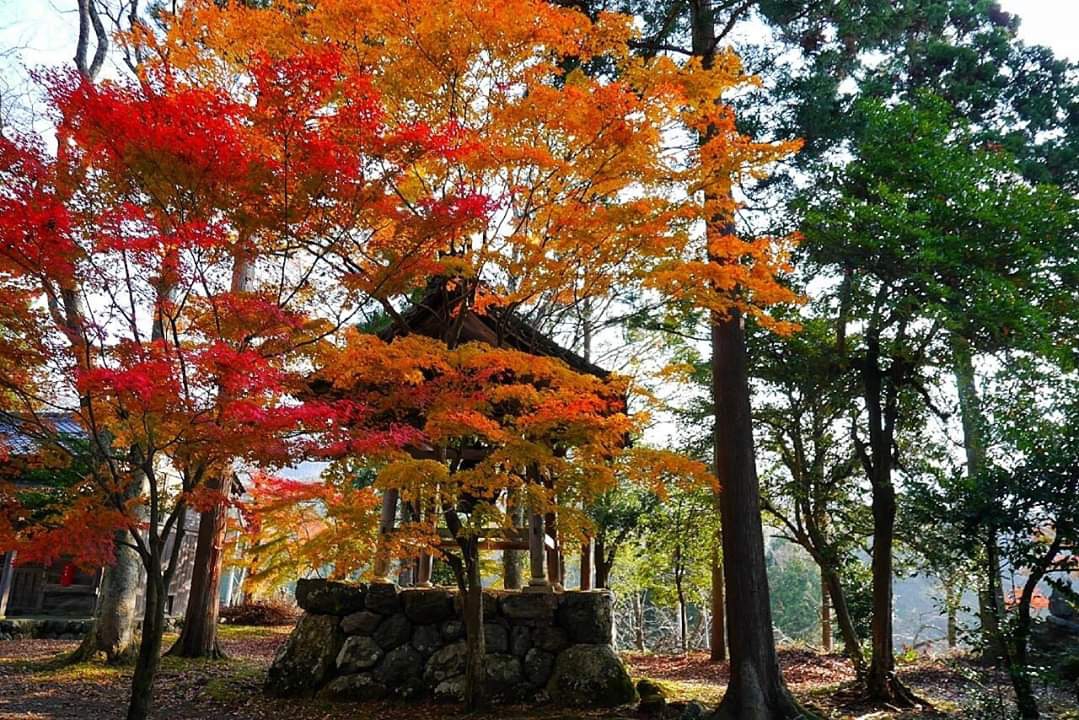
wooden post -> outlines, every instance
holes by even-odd
[[[386,583],[392,582],[389,577],[390,565],[389,550],[384,540],[393,532],[395,525],[399,491],[395,489],[389,489],[384,492],[379,529],[379,540],[374,565],[375,582]]]
[[[562,569],[563,561],[561,547],[558,536],[557,523],[557,515],[553,513],[547,513],[544,518],[546,529],[545,531],[551,542],[546,544],[547,572],[549,583],[557,589],[561,589],[562,583]]]
[[[592,566],[593,546],[592,539],[590,538],[582,545],[580,559],[580,590],[585,591],[593,589],[592,576]]]
[[[545,572],[545,557],[546,553],[545,540],[546,535],[543,516],[533,512],[530,516],[529,535],[529,544],[531,577],[528,590],[548,590],[552,587]]]
[[[0,559],[0,617],[5,617],[12,581],[15,552],[5,552]]]

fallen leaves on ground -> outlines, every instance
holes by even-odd
[[[163,658],[155,690],[155,719],[160,720],[346,720],[420,720],[461,715],[460,708],[451,705],[391,702],[337,705],[313,699],[281,700],[264,697],[261,691],[263,679],[275,652],[292,628],[221,626],[220,642],[229,659],[222,661]],[[823,655],[808,649],[787,648],[780,651],[780,665],[790,689],[824,717],[837,719],[907,720],[930,717],[966,718],[972,703],[985,696],[1011,697],[1005,675],[984,671],[962,657],[926,658],[900,668],[900,676],[921,696],[933,702],[936,712],[891,711],[867,704],[854,687],[850,664],[840,655]],[[131,673],[130,667],[112,667],[100,662],[65,665],[59,662],[78,643],[52,640],[0,641],[0,720],[119,720],[125,716]],[[697,700],[713,707],[721,699],[729,678],[729,664],[710,662],[706,653],[690,653],[684,656],[625,653],[626,662],[634,679],[647,678],[660,682],[671,700]],[[469,715],[470,720],[634,720],[641,717],[634,708],[590,711],[515,706],[498,708],[492,715]],[[1068,717],[1047,711],[1045,717]],[[163,646],[169,647],[174,637],[169,636]]]

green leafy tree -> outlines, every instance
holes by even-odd
[[[970,337],[1006,337],[1025,319],[1045,319],[1043,300],[1059,301],[1075,255],[1066,251],[1074,241],[1075,202],[1057,187],[1025,184],[1014,160],[1003,151],[978,145],[969,127],[955,118],[949,105],[933,96],[920,96],[917,104],[860,104],[864,127],[853,149],[856,160],[829,172],[818,186],[835,186],[833,193],[816,193],[805,202],[806,242],[803,249],[808,266],[839,280],[828,291],[836,327],[836,353],[855,376],[861,391],[862,419],[853,439],[865,477],[872,489],[874,596],[873,651],[867,681],[870,694],[877,699],[913,703],[915,699],[894,676],[891,608],[896,502],[894,475],[903,462],[903,433],[919,431],[925,411],[934,409],[929,390],[934,360],[947,355],[954,333]]]
[[[753,375],[759,387],[755,417],[766,469],[762,476],[762,504],[785,537],[803,547],[819,568],[819,584],[829,602],[822,606],[826,649],[831,645],[830,615],[833,608],[845,651],[860,676],[864,673],[865,663],[860,638],[849,610],[842,574],[843,565],[861,545],[871,526],[861,495],[858,461],[850,436],[851,408],[857,394],[856,384],[836,358],[834,326],[821,318],[806,320],[800,332],[787,337],[759,334],[752,339]]]

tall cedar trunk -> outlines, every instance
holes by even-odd
[[[478,545],[474,538],[463,542],[462,553],[464,557],[466,586],[464,590],[464,620],[466,631],[466,641],[467,655],[466,660],[464,697],[465,707],[471,711],[482,709],[487,705],[484,658],[485,652],[485,640],[483,622],[483,590],[479,564]]]
[[[226,507],[220,502],[200,514],[195,555],[193,561],[189,598],[180,635],[168,654],[183,657],[194,658],[201,657],[220,658],[224,657],[217,641],[216,633],[219,615],[219,588],[223,562],[223,550],[226,528]],[[213,493],[226,493],[227,483],[224,473],[214,473],[205,483],[206,488]]]
[[[131,697],[126,720],[148,720],[152,701],[154,680],[160,661],[165,611],[165,604],[167,593],[158,549],[154,548],[148,571],[142,633],[132,681]]]
[[[712,380],[716,472],[720,485],[720,503],[725,571],[730,682],[715,717],[736,720],[770,720],[774,718],[813,717],[800,708],[787,689],[780,674],[773,630],[765,561],[758,478],[756,472],[745,341],[741,314],[733,308],[725,317],[714,313],[711,318]],[[713,4],[708,0],[689,0],[692,52],[707,69],[713,66],[718,42]],[[707,218],[706,235],[710,262],[719,262],[710,252],[717,235],[734,233],[727,218]],[[701,135],[701,145],[712,139],[711,129]]]
[[[775,647],[765,562],[758,482],[755,465],[744,336],[740,316],[733,311],[727,318],[713,318],[712,337],[713,394],[717,440],[717,471],[723,482],[720,499],[726,578],[726,599],[730,661],[730,682],[715,717],[734,720],[770,720],[776,718],[812,717],[798,706],[785,686],[779,668]]]
[[[963,438],[968,478],[979,478],[985,467],[985,448],[982,430],[984,423],[976,385],[972,351],[968,340],[957,333],[952,333],[951,340],[953,355],[953,370],[955,378],[962,422]],[[990,530],[983,548],[984,570],[987,579],[979,593],[979,615],[982,637],[982,662],[988,664],[999,664],[1005,655],[1004,642],[1000,631],[1001,613],[1004,607],[1004,595],[996,533]]]
[[[852,662],[855,668],[856,675],[861,679],[865,674],[865,661],[862,651],[860,639],[850,614],[838,571],[832,567],[823,571],[836,622],[839,627],[844,644],[844,652]]]
[[[727,648],[725,624],[724,589],[724,573],[720,550],[722,539],[722,534],[719,530],[714,540],[711,557],[711,606],[712,620],[710,640],[710,660],[716,662],[726,661],[727,657]]]
[[[833,648],[832,637],[833,632],[832,625],[832,616],[827,577],[822,568],[821,573],[821,646],[824,653],[831,653]]]

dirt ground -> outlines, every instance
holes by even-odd
[[[315,700],[276,700],[265,698],[259,690],[265,671],[290,628],[222,628],[222,642],[228,661],[198,661],[164,658],[155,693],[156,718],[174,720],[257,720],[269,718],[295,720],[413,720],[459,716],[459,708],[444,705],[373,703],[358,705],[335,705]],[[1010,716],[1007,679],[996,673],[985,673],[960,658],[922,660],[902,667],[901,676],[925,699],[933,703],[933,710],[899,712],[884,708],[866,706],[848,686],[853,679],[846,662],[836,655],[823,656],[809,650],[783,649],[780,661],[791,690],[811,709],[829,719],[886,720],[938,717],[1001,720]],[[48,640],[0,641],[0,720],[112,720],[124,717],[131,670],[94,663],[61,667],[54,661],[77,646],[73,642]],[[727,681],[727,665],[709,663],[704,655],[670,656],[627,654],[625,658],[635,679],[648,678],[660,683],[672,701],[698,700],[708,706],[719,702]],[[490,718],[562,720],[600,718],[607,720],[640,718],[635,708],[590,712],[514,707],[501,709]],[[1046,686],[1039,692],[1047,718],[1079,720],[1079,703],[1061,689]]]

